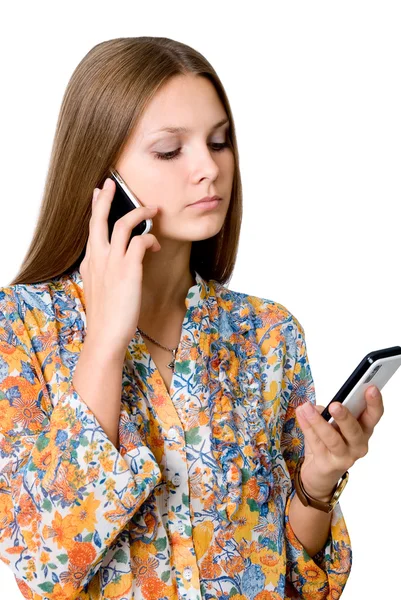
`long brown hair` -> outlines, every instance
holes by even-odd
[[[68,273],[79,267],[84,257],[89,231],[93,188],[102,186],[110,167],[117,162],[125,144],[149,102],[165,82],[177,75],[195,74],[206,78],[213,84],[229,118],[228,142],[234,154],[235,166],[231,198],[225,221],[219,233],[209,239],[192,242],[190,268],[206,280],[213,279],[224,285],[231,277],[237,254],[242,216],[242,189],[240,177],[238,152],[233,118],[227,96],[218,75],[203,55],[185,44],[168,38],[143,36],[144,37],[118,38],[99,43],[90,50],[75,69],[65,91],[58,119],[40,211],[31,243],[16,277],[9,285],[43,282]]]

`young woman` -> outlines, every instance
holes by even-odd
[[[12,570],[25,599],[204,599],[259,600],[340,598],[351,569],[351,543],[338,500],[352,464],[367,452],[368,440],[383,411],[382,397],[366,394],[367,408],[358,421],[345,409],[335,414],[341,434],[319,415],[302,325],[285,307],[273,301],[232,291],[226,287],[234,268],[241,225],[242,195],[234,121],[225,91],[214,69],[200,53],[175,40],[153,37],[118,38],[98,44],[85,56],[73,74],[63,99],[40,216],[32,242],[18,276],[0,294],[0,557]],[[106,176],[113,166],[144,205],[118,220],[109,244],[107,220],[116,184]],[[132,229],[145,218],[153,219],[153,232],[129,239]],[[197,202],[218,195],[216,202]]]

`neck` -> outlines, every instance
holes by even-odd
[[[185,301],[188,291],[196,282],[190,271],[190,254],[192,244],[187,242],[179,242],[164,239],[159,241],[162,247],[159,252],[146,251],[143,262],[142,297],[140,314],[138,322],[138,326],[146,331],[146,326],[174,315],[185,313]]]

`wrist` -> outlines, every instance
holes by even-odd
[[[115,347],[105,341],[99,336],[92,335],[87,333],[85,337],[82,352],[91,356],[95,356],[100,365],[106,365],[114,364],[123,365],[127,348]]]
[[[302,465],[300,472],[300,478],[302,482],[302,485],[306,493],[313,498],[322,502],[329,502],[332,498],[334,492],[337,486],[338,480],[331,484],[325,484],[321,486],[317,487],[311,484],[308,479],[303,470],[304,465]]]

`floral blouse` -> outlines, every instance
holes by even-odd
[[[351,569],[352,555],[350,539],[339,503],[332,512],[331,531],[323,549],[311,558],[290,527],[289,506],[294,494],[293,473],[304,448],[303,434],[295,419],[295,408],[303,402],[315,402],[315,391],[306,349],[304,331],[297,319],[280,303],[232,291],[213,280],[206,281],[196,272],[196,284],[187,291],[186,311],[169,391],[138,332],[128,345],[122,372],[119,448],[110,441],[96,417],[72,385],[72,377],[85,337],[85,298],[79,269],[47,281],[0,288],[0,559],[10,567],[24,598],[35,600],[123,600],[140,599],[221,600],[338,599],[341,595]]]

